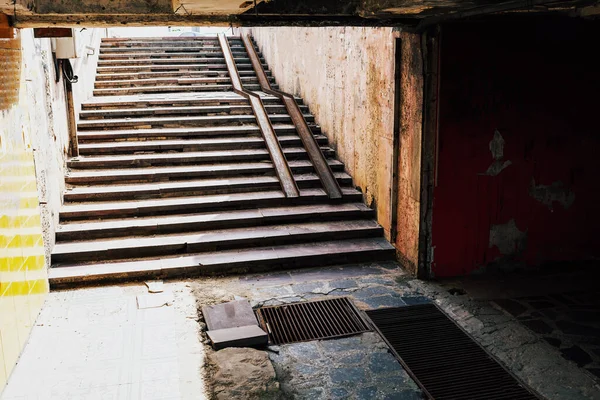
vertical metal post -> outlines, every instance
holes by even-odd
[[[79,155],[76,120],[72,86],[71,82],[67,79],[64,79],[65,85],[65,89],[67,108],[68,134],[69,132],[69,156],[74,157],[80,156]]]

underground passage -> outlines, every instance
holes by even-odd
[[[174,0],[134,1],[83,0],[76,2],[0,0],[0,400],[101,399],[600,399],[600,311],[598,274],[600,212],[596,209],[599,141],[595,120],[600,66],[594,51],[600,30],[597,1],[443,1],[327,2]]]

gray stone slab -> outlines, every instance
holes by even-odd
[[[233,328],[254,325],[258,327],[258,322],[250,304],[247,300],[238,300],[210,306],[202,306],[202,312],[209,331],[223,329]]]
[[[222,349],[228,347],[250,347],[266,345],[268,342],[268,335],[261,328],[256,325],[250,325],[239,327],[213,330],[209,330],[207,334],[215,350]]]

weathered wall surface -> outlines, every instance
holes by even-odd
[[[56,74],[52,58],[50,39],[34,39],[32,29],[11,32],[12,39],[0,39],[0,266],[0,392],[25,343],[48,289],[46,270],[48,266],[64,190],[65,163],[68,147],[68,135],[66,105],[63,78],[57,84],[55,80]],[[83,58],[74,62],[76,73],[80,74],[81,87],[74,87],[80,99],[86,98],[91,90],[96,60]],[[99,41],[99,32],[90,32],[80,42],[81,46],[90,45],[92,39]]]
[[[107,29],[101,28],[93,29],[75,29],[79,58],[70,60],[72,64],[74,73],[79,77],[78,83],[73,84],[73,89],[74,103],[77,119],[81,108],[81,104],[92,97],[93,92],[101,39],[107,36]]]
[[[32,29],[20,30],[21,42],[21,51],[18,101],[0,113],[0,130],[3,151],[24,150],[33,152],[35,163],[40,206],[45,235],[44,239],[48,256],[53,244],[55,227],[58,221],[58,211],[61,205],[64,188],[64,170],[68,139],[64,87],[62,82],[56,83],[51,51],[50,39],[34,39]]]
[[[395,67],[394,42],[399,33],[389,28],[338,27],[314,28],[292,27],[274,28],[252,28],[252,34],[268,63],[282,90],[301,96],[309,106],[347,170],[353,178],[355,184],[363,191],[366,203],[377,210],[377,218],[389,239],[391,226],[391,196],[393,148],[394,108],[394,75]]]
[[[600,237],[597,233],[600,217],[597,203],[600,168],[597,153],[600,143],[597,125],[597,94],[600,89],[599,62],[594,52],[600,26],[580,21],[520,21],[445,26],[442,31],[439,151],[438,176],[434,193],[433,221],[434,273],[438,276],[460,275],[504,265],[540,265],[547,262],[597,259],[600,255]]]
[[[416,274],[417,270],[419,254],[419,241],[421,186],[421,151],[423,104],[423,62],[421,48],[421,35],[402,32],[400,36],[401,42],[400,65],[400,101],[399,120],[398,179],[396,212],[397,217],[395,245],[400,260],[407,269]]]
[[[31,31],[25,31],[19,37],[18,32],[11,33],[12,38],[0,39],[0,58],[3,62],[0,78],[0,392],[12,370],[25,343],[48,290],[45,253],[42,232],[42,221],[37,189],[41,187],[38,181],[34,153],[33,141],[50,130],[46,106],[45,77],[43,71],[38,71],[41,47],[35,46]]]

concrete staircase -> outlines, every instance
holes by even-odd
[[[362,194],[353,188],[352,181],[306,107],[298,98],[300,108],[343,192],[343,199],[332,200],[328,197],[284,106],[278,98],[262,93],[242,40],[233,36],[228,39],[244,89],[259,92],[300,192],[300,197],[285,197],[263,138],[247,99],[234,92],[218,39],[214,38],[105,39],[102,43],[93,99],[82,105],[78,127],[80,156],[68,161],[67,189],[52,257],[50,281],[54,287],[96,282],[260,270],[279,267],[298,267],[394,258],[394,249],[382,236],[383,230],[374,220],[374,211],[362,204]],[[273,88],[275,84],[262,59]]]

